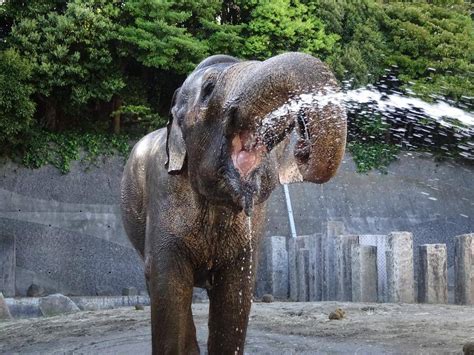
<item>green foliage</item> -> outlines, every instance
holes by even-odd
[[[75,0],[69,2],[63,14],[52,9],[45,14],[32,14],[28,16],[19,18],[13,27],[8,39],[11,46],[30,60],[32,67],[32,81],[37,94],[41,96],[44,101],[51,101],[52,97],[63,110],[77,109],[93,100],[111,101],[112,95],[125,86],[111,47],[116,31],[116,26],[114,22],[119,12],[118,7],[109,1],[101,0]]]
[[[244,45],[245,39],[241,36],[244,26],[242,25],[235,25],[222,23],[222,24],[211,21],[203,21],[203,25],[210,34],[207,38],[208,52],[213,54],[222,53],[239,57],[241,57],[244,50]]]
[[[394,3],[386,6],[386,25],[389,30],[389,38],[392,50],[388,57],[388,62],[399,66],[402,80],[415,82],[412,89],[426,97],[433,93],[438,93],[458,100],[462,95],[469,96],[474,96],[474,32],[473,23],[468,11],[462,7],[446,7],[429,4],[414,4]],[[439,1],[440,5],[454,2]]]
[[[369,121],[363,121],[361,125],[361,131],[367,136],[374,140],[382,140],[386,134],[389,127],[389,125],[378,117],[375,118]]]
[[[350,80],[354,87],[378,81],[393,64],[397,69],[398,77],[418,95],[429,100],[437,94],[456,100],[474,96],[474,30],[469,4],[462,0],[369,0],[349,1],[327,0],[90,0],[55,0],[27,1],[7,0],[0,4],[0,147],[8,154],[27,152],[24,161],[30,166],[39,166],[45,162],[53,163],[65,171],[81,145],[95,149],[93,144],[69,133],[63,134],[57,132],[74,130],[104,134],[112,129],[142,134],[165,124],[172,95],[189,71],[207,55],[223,53],[246,59],[264,59],[285,51],[303,51],[319,57],[330,65],[339,79]],[[351,147],[360,156],[365,148],[367,157],[387,161],[382,155],[393,150],[376,144],[388,144],[386,128],[380,118],[354,117]],[[48,153],[51,145],[64,153]]]
[[[339,37],[334,34],[329,35],[325,33],[324,26],[321,20],[313,16],[306,5],[297,0],[276,0],[274,1],[249,1],[249,6],[251,10],[251,18],[245,29],[247,39],[244,48],[244,55],[251,58],[264,59],[276,54],[288,51],[300,51],[315,54],[319,54],[324,56],[331,51]]]
[[[397,155],[399,151],[398,147],[394,145],[383,143],[375,143],[369,142],[365,143],[359,142],[350,142],[348,145],[348,149],[351,153],[356,164],[357,172],[362,173],[366,173],[373,169],[376,169],[383,173],[386,173],[388,165],[397,159]]]
[[[151,108],[147,106],[143,105],[124,105],[118,110],[113,112],[112,115],[120,113],[125,121],[126,122],[138,124],[147,132],[151,132],[165,125],[167,121],[166,119],[162,117],[157,113],[153,112]]]
[[[377,169],[383,173],[386,173],[386,169],[390,163],[396,159],[399,148],[388,141],[390,125],[379,116],[369,113],[355,115],[349,124],[349,138],[348,149],[351,153],[359,173],[365,173],[373,169]]]
[[[340,79],[351,79],[354,86],[359,86],[374,82],[383,74],[386,67],[385,55],[388,50],[384,35],[381,29],[380,22],[383,16],[383,9],[380,4],[372,0],[363,0],[355,2],[328,0],[308,1],[315,16],[321,19],[325,25],[328,33],[335,33],[341,38],[327,59],[328,63]]]
[[[22,138],[29,130],[33,123],[33,117],[35,106],[31,98],[33,90],[32,86],[27,83],[31,73],[31,65],[15,51],[10,48],[4,51],[0,51],[0,147],[16,146],[20,143]],[[7,153],[4,149],[3,153]]]
[[[138,61],[146,66],[167,69],[173,69],[180,73],[185,73],[192,70],[193,66],[198,60],[206,55],[206,47],[186,29],[186,22],[191,20],[192,11],[187,11],[173,1],[131,0],[124,3],[124,15],[131,21],[119,30],[119,39],[130,46],[124,48],[124,54],[134,56]]]
[[[79,160],[88,167],[97,163],[100,156],[110,156],[118,154],[127,157],[130,151],[129,137],[126,135],[115,135],[96,133],[86,133],[70,132],[56,133],[44,131],[34,131],[27,145],[22,161],[25,166],[31,168],[38,168],[44,165],[50,164],[54,166],[64,174],[70,171],[72,161]]]

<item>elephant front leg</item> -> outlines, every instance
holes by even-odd
[[[249,314],[252,300],[255,268],[248,256],[242,259],[236,264],[230,266],[218,271],[214,276],[214,280],[212,288],[209,292],[210,303],[209,316],[209,327],[208,350],[210,355],[219,354],[243,354]]]
[[[152,354],[199,354],[199,349],[196,337],[195,327],[193,323],[191,305],[192,301],[193,277],[191,266],[176,257],[170,256],[159,256],[154,260],[150,260],[149,289],[151,301],[152,345]]]

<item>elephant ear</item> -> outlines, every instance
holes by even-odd
[[[176,114],[177,108],[175,107],[176,99],[179,93],[179,89],[177,89],[173,96],[172,102],[171,117],[167,124],[167,139],[166,144],[167,160],[165,164],[165,168],[167,169],[169,174],[179,174],[182,170],[184,166],[186,155],[186,151],[185,144],[181,128]]]

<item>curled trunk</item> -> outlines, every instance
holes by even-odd
[[[346,112],[337,99],[338,84],[330,70],[319,60],[309,55],[298,53],[286,53],[262,62],[248,62],[236,66],[232,69],[239,78],[239,85],[233,87],[228,95],[227,109],[237,111],[233,114],[238,116],[246,128],[256,132],[257,139],[264,143],[268,150],[272,149],[279,169],[280,182],[285,183],[300,181],[308,181],[316,183],[326,182],[335,174],[344,154],[346,139]]]

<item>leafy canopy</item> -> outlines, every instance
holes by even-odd
[[[28,1],[6,0],[0,6],[0,143],[3,152],[25,152],[40,135],[54,146],[61,146],[57,135],[70,130],[101,134],[110,131],[142,134],[165,124],[173,92],[199,61],[211,54],[224,53],[247,59],[264,59],[284,51],[301,51],[315,55],[329,64],[340,80],[350,80],[354,88],[377,81],[385,75],[387,68],[395,67],[400,80],[417,94],[428,100],[441,94],[455,101],[474,97],[474,29],[469,6],[462,0],[419,0],[415,1],[375,0],[344,1],[330,0],[106,0],[54,0]],[[376,141],[373,152],[382,152]],[[86,141],[74,138],[77,143]]]

